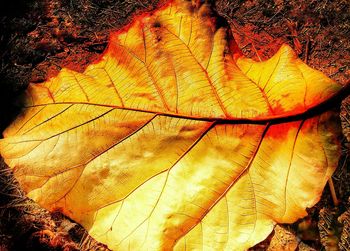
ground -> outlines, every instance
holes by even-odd
[[[20,106],[17,100],[29,82],[39,83],[58,72],[63,66],[80,71],[102,53],[107,44],[109,32],[119,28],[131,21],[133,16],[140,12],[152,10],[166,1],[145,0],[99,0],[51,0],[39,1],[12,0],[0,3],[0,52],[1,56],[0,75],[0,132],[4,129],[18,113]],[[303,60],[313,67],[322,71],[333,79],[344,85],[350,82],[350,2],[346,0],[298,0],[294,1],[282,0],[219,0],[211,2],[218,14],[226,19],[240,48],[244,54],[257,60],[263,60],[272,56],[283,42],[292,46]],[[25,197],[13,178],[11,173],[1,159],[0,168],[0,251],[7,250],[106,250],[106,247],[90,238],[84,229],[59,213],[49,213]],[[309,210],[309,215],[295,224],[278,226],[267,240],[251,250],[350,250],[350,172],[347,158],[349,149],[347,141],[350,137],[350,101],[344,100],[341,110],[344,135],[343,149],[344,154],[338,168],[333,177],[335,190],[340,205],[335,206],[328,185],[319,203]]]

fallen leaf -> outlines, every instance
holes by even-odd
[[[26,109],[5,132],[0,144],[1,154],[30,198],[49,210],[59,210],[85,227],[94,238],[114,250],[210,250],[244,250],[265,239],[272,231],[275,223],[290,223],[307,214],[305,209],[314,205],[319,200],[324,186],[336,167],[340,153],[340,126],[337,112],[310,112],[338,92],[342,87],[318,71],[311,69],[298,58],[290,47],[285,45],[269,60],[258,63],[241,55],[227,29],[216,22],[209,5],[204,4],[197,8],[186,1],[172,1],[163,8],[137,18],[128,27],[111,35],[108,48],[98,61],[88,66],[82,74],[65,68],[55,77],[42,84],[31,84],[27,90]]]
[[[338,228],[336,219],[337,213],[338,215],[337,210],[333,209],[333,210],[326,208],[322,208],[320,211],[319,215],[319,219],[318,226],[319,230],[320,240],[325,249],[325,250],[334,251],[338,251],[339,249],[338,245],[339,243],[339,237]]]
[[[339,244],[339,250],[342,251],[348,250],[348,249],[350,246],[350,211],[348,208],[348,210],[338,217],[338,222],[342,224],[343,226],[343,230],[342,228]]]
[[[292,232],[278,225],[274,228],[274,234],[272,238],[269,246],[267,250],[268,251],[293,251],[297,250],[299,243],[297,236]]]
[[[304,243],[302,242],[300,242],[298,246],[298,250],[301,251],[317,251],[316,249],[312,248]]]

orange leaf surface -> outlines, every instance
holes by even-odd
[[[337,93],[341,86],[318,71],[312,69],[298,59],[290,47],[285,45],[270,59],[264,62],[256,62],[241,55],[226,27],[218,27],[208,4],[196,9],[187,1],[172,1],[163,8],[138,18],[124,30],[112,34],[108,48],[99,61],[89,65],[82,74],[65,68],[55,77],[42,84],[31,84],[27,91],[26,107],[23,112],[4,133],[4,138],[0,142],[1,154],[30,198],[49,210],[59,210],[85,227],[94,238],[114,250],[245,250],[266,238],[276,223],[290,223],[307,214],[305,209],[314,205],[319,199],[325,184],[335,169],[340,155],[339,137],[341,133],[337,112],[329,111],[310,115],[309,111]]]

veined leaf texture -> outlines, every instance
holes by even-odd
[[[319,199],[325,184],[335,169],[340,155],[340,126],[337,113],[332,111],[303,116],[308,111],[336,94],[342,87],[320,72],[309,67],[298,58],[290,47],[284,45],[269,61],[257,62],[242,56],[226,27],[219,27],[209,5],[194,7],[189,1],[173,1],[149,14],[135,19],[131,25],[111,35],[109,45],[99,61],[90,65],[81,73],[66,69],[43,84],[31,84],[27,91],[26,106],[21,114],[6,130],[0,144],[1,154],[30,198],[49,210],[59,210],[86,228],[91,236],[115,250],[245,250],[265,239],[272,232],[275,223],[291,223],[307,214],[305,209],[314,205]]]

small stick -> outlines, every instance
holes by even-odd
[[[310,42],[309,36],[306,41],[305,52],[304,62],[307,63],[308,59],[309,52]]]
[[[328,181],[328,183],[330,190],[333,202],[335,206],[338,206],[339,204],[339,200],[337,198],[336,192],[334,186],[333,181],[331,176]]]
[[[254,45],[254,44],[251,40],[250,44],[251,42],[252,48],[254,51],[260,62],[262,62],[262,60],[255,46]]]

